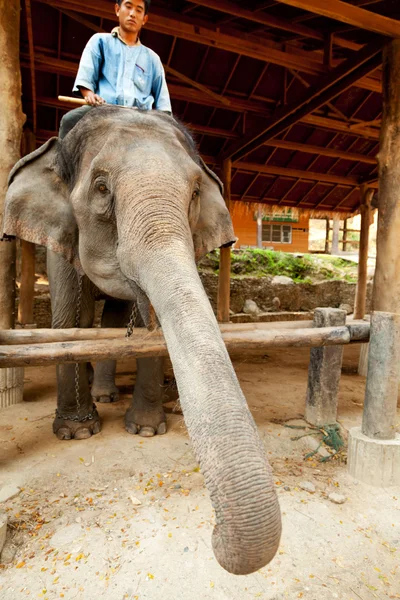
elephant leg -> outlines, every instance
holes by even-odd
[[[91,392],[93,400],[103,403],[111,402],[115,402],[119,400],[119,391],[115,384],[116,364],[116,360],[105,360],[96,363],[94,371],[94,377]],[[132,304],[128,302],[114,299],[106,299],[102,315],[101,326],[105,328],[120,327],[125,327],[128,322],[132,308]]]
[[[87,363],[67,364],[57,365],[57,406],[56,415],[53,425],[53,431],[59,439],[84,439],[99,432],[101,427],[100,419],[91,397],[89,386]],[[79,327],[92,327],[94,315],[94,288],[88,278],[84,276],[80,279],[75,269],[59,255],[48,250],[47,259],[52,311],[52,328],[71,328],[76,326],[76,321],[79,303]]]
[[[144,437],[151,437],[156,434],[162,434],[166,433],[166,418],[162,404],[164,396],[164,359],[160,357],[158,358],[147,358],[137,359],[137,370],[136,381],[131,405],[128,409],[125,415],[125,426],[127,431],[132,434],[138,434]]]

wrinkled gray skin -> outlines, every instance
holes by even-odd
[[[137,302],[145,324],[148,319],[149,300],[161,324],[173,366],[186,425],[216,513],[216,523],[212,541],[216,558],[225,569],[236,574],[251,573],[266,565],[277,552],[281,529],[279,507],[264,449],[233,369],[212,310],[198,275],[194,259],[210,250],[234,239],[230,221],[218,185],[202,166],[189,138],[170,116],[112,107],[99,107],[91,111],[61,142],[53,141],[39,154],[19,163],[11,174],[6,209],[4,232],[40,244],[61,255],[103,292],[116,299]],[[83,404],[89,409],[88,387],[82,389]],[[62,366],[72,388],[73,378],[68,366]],[[70,287],[77,287],[71,272]],[[81,386],[85,378],[81,366]]]

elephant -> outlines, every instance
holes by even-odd
[[[149,326],[153,310],[163,331],[173,367],[181,405],[189,436],[215,511],[216,523],[212,536],[214,554],[221,566],[232,574],[249,574],[268,564],[277,552],[281,533],[280,509],[265,450],[230,360],[213,311],[198,274],[196,261],[212,249],[231,244],[235,239],[230,216],[223,199],[221,183],[202,161],[192,138],[184,126],[171,116],[155,111],[148,112],[104,105],[88,112],[62,141],[54,137],[40,148],[17,163],[10,175],[5,207],[4,234],[44,245],[68,266],[70,279],[54,278],[57,288],[52,297],[66,293],[65,285],[74,288],[84,313],[90,286],[94,286],[116,302],[136,303],[145,325]],[[76,408],[74,390],[78,380],[80,392],[79,419],[94,420],[84,364],[74,373],[70,365],[59,365],[59,380],[66,386],[63,408]],[[140,381],[144,412],[160,410],[151,393],[146,398],[146,381]]]

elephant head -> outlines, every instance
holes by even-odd
[[[265,452],[220,334],[219,328],[197,272],[195,261],[208,251],[234,241],[231,221],[223,199],[219,180],[201,161],[191,138],[184,128],[171,117],[158,112],[145,112],[105,106],[92,109],[62,141],[53,139],[17,164],[11,173],[6,205],[4,232],[47,247],[63,255],[90,278],[103,292],[118,298],[132,300],[141,295],[151,302],[161,324],[173,365],[186,425],[216,513],[216,523],[212,540],[216,558],[225,569],[236,574],[248,574],[269,563],[277,551],[281,530],[280,511]]]

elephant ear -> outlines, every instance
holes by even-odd
[[[196,260],[200,260],[205,255],[209,252],[217,248],[229,246],[235,243],[237,239],[234,234],[231,218],[223,197],[224,190],[222,182],[212,170],[208,168],[200,157],[201,164],[203,171],[203,177],[200,192],[200,212],[196,227],[193,233],[193,238]]]
[[[57,173],[56,164],[56,155],[59,142],[57,138],[51,138],[48,142],[16,163],[9,175],[8,190],[6,196],[3,226],[3,233],[4,237],[14,236],[33,243],[45,246],[49,249],[64,256],[64,258],[80,269],[78,254],[78,229],[69,198],[68,186]]]

